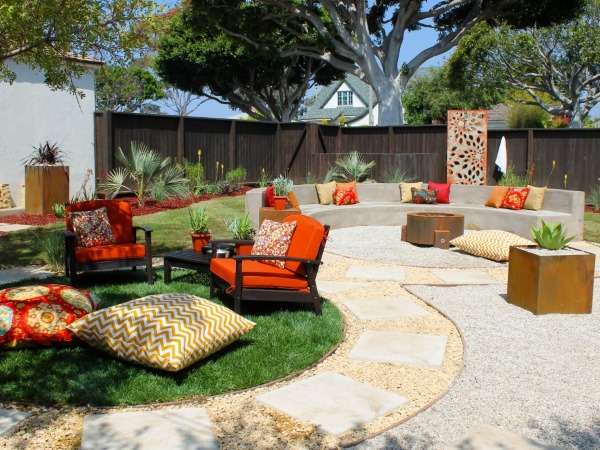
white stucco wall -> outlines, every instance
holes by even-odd
[[[369,121],[369,115],[368,113],[360,119],[350,123],[349,125],[353,127],[362,126],[370,126]],[[377,126],[378,116],[378,105],[373,106],[373,126]]]
[[[21,161],[33,151],[32,147],[47,141],[56,142],[65,153],[65,164],[70,167],[70,191],[73,196],[79,189],[87,169],[94,169],[94,144],[95,76],[93,67],[75,83],[86,96],[78,99],[67,91],[53,91],[45,85],[43,75],[27,66],[9,61],[8,65],[18,76],[12,85],[0,81],[0,183],[9,183],[17,206],[22,206],[23,199],[24,169]]]
[[[340,86],[336,91],[325,104],[323,108],[338,108],[338,103],[337,92],[342,91],[353,91],[353,104],[350,106],[357,107],[364,107],[366,106],[361,100],[359,96],[344,82]]]

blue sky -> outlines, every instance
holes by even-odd
[[[437,39],[437,34],[434,30],[428,29],[423,29],[419,31],[407,33],[403,46],[401,56],[401,62],[405,62],[409,60],[421,51],[435,43]],[[226,106],[211,100],[200,106],[193,114],[194,116],[211,117],[218,117],[225,118],[240,114],[240,111],[234,111]],[[447,55],[442,55],[427,62],[424,66],[433,66],[442,64]],[[168,7],[179,2],[171,0],[158,1]],[[430,0],[428,3],[436,3]]]

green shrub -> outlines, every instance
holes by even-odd
[[[65,246],[64,235],[62,231],[56,231],[54,232],[37,235],[34,239],[34,245],[39,248],[46,264],[47,264],[51,271],[58,273],[64,271]]]
[[[375,161],[366,162],[362,156],[358,152],[354,151],[341,158],[336,161],[331,175],[335,180],[349,182],[353,181],[360,182],[365,181],[369,176],[376,164]]]
[[[248,214],[246,213],[244,216],[235,218],[230,220],[225,220],[226,227],[231,234],[233,239],[238,240],[253,240],[255,232],[252,223]]]
[[[52,207],[53,212],[56,218],[64,218],[65,214],[65,205],[61,203],[54,203]]]
[[[193,207],[189,208],[190,228],[193,233],[209,233],[208,224],[208,220],[209,220],[207,212],[205,208]]]
[[[237,167],[226,172],[225,176],[225,180],[232,185],[238,188],[245,180],[246,182],[247,172],[244,167]]]
[[[189,188],[191,192],[195,192],[196,188],[204,183],[205,175],[204,168],[201,162],[193,163],[186,161],[182,165],[183,170],[186,178],[189,184]]]
[[[592,190],[588,196],[587,200],[588,204],[592,205],[595,210],[600,210],[600,185],[596,185]]]
[[[401,183],[412,182],[415,178],[409,175],[408,172],[397,167],[392,173],[390,170],[386,176],[385,181],[389,183]]]
[[[260,177],[258,181],[258,183],[259,187],[263,188],[268,186],[270,182],[270,177],[268,173],[266,172],[264,168],[262,168],[261,171]]]
[[[507,172],[501,179],[497,184],[501,186],[518,187],[523,187],[531,184],[528,175],[520,175],[516,173],[513,165],[509,164],[507,168]]]
[[[292,191],[293,187],[293,181],[282,175],[280,175],[272,181],[275,196],[287,196],[288,193]]]
[[[533,105],[525,105],[517,104],[512,106],[508,114],[507,120],[509,128],[544,128],[546,122],[549,116],[544,110],[537,106]]]
[[[540,227],[532,227],[531,232],[532,237],[541,248],[552,250],[559,250],[567,246],[574,238],[575,236],[567,237],[562,224],[558,223],[547,223],[542,220]]]

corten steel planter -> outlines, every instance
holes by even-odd
[[[539,247],[534,246],[519,246],[511,247],[509,256],[508,299],[510,303],[530,311],[534,314],[591,314],[592,306],[593,286],[595,262],[595,255],[581,250],[575,250],[578,254],[550,255],[541,255],[529,251]]]
[[[206,245],[211,241],[211,233],[191,233],[192,241],[192,247],[195,252],[202,252],[202,248]]]
[[[274,199],[274,208],[277,210],[284,210],[286,207],[288,202],[288,198],[285,196],[275,196]]]
[[[57,203],[66,204],[69,199],[69,167],[60,165],[53,166],[47,165],[33,165],[31,166],[25,166],[25,209],[28,214],[51,214],[53,205]]]
[[[403,240],[418,245],[434,245],[440,248],[448,248],[451,240],[464,234],[464,216],[459,214],[428,212],[422,212],[418,213],[407,213],[407,224],[405,229],[403,229]]]

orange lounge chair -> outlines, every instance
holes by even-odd
[[[213,258],[210,263],[211,285],[211,297],[215,295],[217,289],[223,289],[234,296],[234,310],[239,313],[242,301],[262,301],[311,303],[316,313],[321,314],[320,296],[315,283],[330,226],[324,225],[312,218],[302,215],[292,215],[285,218],[284,222],[297,221],[287,255],[278,257],[259,255],[250,255],[252,241],[212,241],[214,255],[218,244],[227,243],[236,245],[237,255],[231,258]],[[266,260],[278,260],[285,261],[284,268],[262,262]]]

